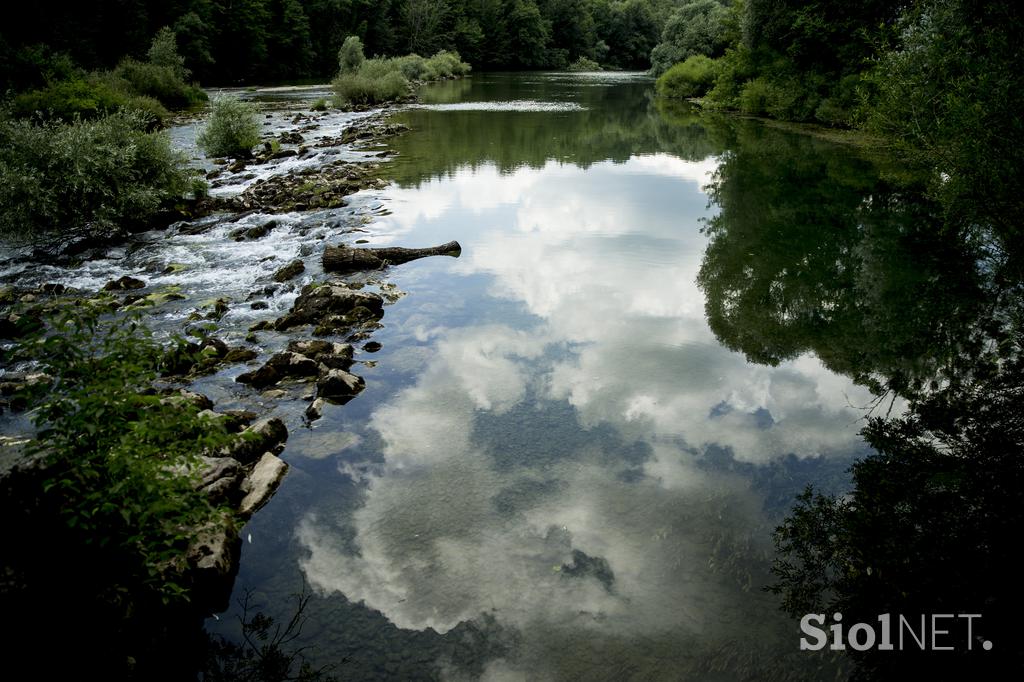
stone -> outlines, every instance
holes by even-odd
[[[347,370],[353,363],[353,350],[350,344],[314,339],[309,340],[294,340],[289,343],[288,350],[305,355],[330,368]]]
[[[187,551],[186,556],[193,579],[193,587],[190,596],[194,603],[201,603],[216,611],[224,610],[227,606],[238,565],[241,547],[241,541],[235,523],[228,519],[221,522],[215,522],[194,531],[194,540]]]
[[[310,421],[314,421],[320,419],[327,402],[324,398],[315,398],[311,404],[307,408],[305,412],[306,418]]]
[[[140,289],[146,286],[145,282],[139,279],[127,276],[124,276],[118,279],[110,281],[105,284],[103,288],[104,291],[122,291]]]
[[[251,349],[239,347],[235,347],[228,350],[222,359],[227,363],[236,363],[247,362],[254,359],[258,356],[257,352]]]
[[[282,283],[292,279],[306,270],[304,264],[301,260],[296,259],[276,271],[273,276],[274,281]]]
[[[339,401],[346,401],[360,392],[366,387],[363,379],[344,370],[328,368],[324,365],[317,383],[317,388],[319,397],[330,400]]]
[[[161,404],[180,405],[186,403],[190,403],[201,411],[212,410],[214,404],[212,400],[204,395],[182,388],[161,399]]]
[[[251,385],[255,388],[260,389],[276,384],[282,377],[280,373],[273,367],[267,364],[255,370],[241,374],[234,381]]]
[[[356,291],[338,284],[327,284],[323,285],[308,285],[303,288],[289,313],[275,322],[274,327],[278,330],[285,330],[295,326],[310,324],[322,324],[331,315],[336,323],[341,321],[338,316],[345,316],[360,307],[360,315],[366,315],[376,319],[383,316],[383,299],[375,293]]]
[[[284,461],[269,452],[265,452],[256,463],[248,477],[250,485],[250,490],[241,501],[238,511],[243,518],[247,518],[264,505],[274,493],[287,472],[288,466]]]
[[[229,432],[239,432],[256,420],[258,415],[254,412],[247,410],[237,409],[224,410],[223,415],[227,420],[226,427]]]
[[[218,338],[214,337],[205,337],[200,343],[200,352],[210,349],[216,358],[224,358],[229,352],[229,348],[225,342]]]
[[[201,457],[200,472],[201,479],[198,489],[208,495],[215,504],[226,500],[237,502],[240,497],[240,485],[245,473],[241,464],[233,458],[219,457],[205,457]]]
[[[276,370],[280,375],[290,377],[309,377],[319,375],[319,366],[317,362],[307,356],[297,353],[289,351],[274,354],[266,364]]]
[[[238,438],[220,451],[219,456],[231,457],[244,464],[252,463],[264,452],[273,451],[287,440],[288,434],[287,428],[282,420],[276,417],[261,420],[243,430]]]
[[[379,342],[371,341],[363,345],[363,350],[368,353],[375,353],[381,350],[382,346]]]
[[[261,397],[268,400],[278,400],[286,397],[289,395],[287,390],[277,388],[264,391],[261,393]]]

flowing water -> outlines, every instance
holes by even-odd
[[[303,400],[265,401],[231,380],[246,367],[229,367],[197,384],[223,407],[259,405],[287,419],[291,433],[283,456],[292,467],[275,498],[247,525],[235,597],[278,619],[287,619],[303,586],[313,594],[298,644],[342,679],[801,679],[827,664],[798,649],[799,629],[768,592],[773,530],[806,484],[843,492],[849,464],[867,451],[858,433],[869,413],[887,410],[866,387],[919,382],[938,361],[928,322],[977,298],[964,284],[940,305],[918,295],[943,272],[973,268],[913,232],[923,212],[881,167],[854,149],[744,121],[704,116],[654,101],[651,80],[635,74],[486,74],[426,87],[420,104],[394,114],[412,131],[389,141],[388,188],[360,193],[343,209],[282,215],[266,238],[235,243],[230,231],[270,218],[207,219],[214,227],[195,236],[185,227],[155,234],[75,271],[9,269],[3,274],[94,288],[122,273],[145,277],[150,288],[175,287],[188,297],[152,320],[160,329],[180,328],[189,314],[219,296],[238,302],[218,324],[218,333],[237,342],[250,324],[285,312],[301,284],[325,277],[316,263],[324,243],[366,240],[372,245],[427,246],[458,239],[462,257],[418,260],[366,281],[394,299],[373,338],[383,350],[356,354],[368,388],[347,406],[332,406],[311,427],[302,423]],[[290,117],[322,92],[298,89],[259,91],[271,130],[302,129]],[[381,152],[333,148],[305,161],[287,160],[259,171],[257,177],[335,158],[361,158]],[[301,281],[265,290],[271,272],[296,256],[308,264]],[[357,114],[322,115],[307,136],[337,134]],[[238,606],[208,622],[209,630],[237,637]],[[261,333],[263,356],[287,342],[287,335]],[[188,150],[196,130],[186,125],[173,131],[177,145]],[[233,193],[253,179],[231,176],[216,192]],[[247,301],[255,290],[270,307],[255,311]]]

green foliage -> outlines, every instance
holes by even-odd
[[[317,98],[311,106],[311,111],[319,112],[328,111],[328,101],[324,98]]]
[[[339,51],[338,56],[339,69],[341,74],[351,74],[359,71],[365,61],[362,41],[356,36],[348,36]]]
[[[200,453],[226,445],[230,437],[219,422],[201,417],[194,405],[165,402],[151,388],[163,358],[163,349],[134,318],[101,322],[95,314],[72,309],[53,321],[48,330],[20,341],[14,355],[39,361],[50,379],[29,397],[38,434],[30,449],[45,457],[46,467],[42,483],[43,507],[58,514],[66,529],[69,557],[78,546],[95,548],[112,569],[100,598],[129,610],[133,604],[153,600],[166,603],[187,597],[184,554],[197,529],[225,519],[196,488]]]
[[[184,65],[184,58],[178,54],[176,33],[166,26],[158,31],[154,38],[147,55],[148,62],[153,65],[172,69],[179,79],[183,81],[189,78],[191,72]]]
[[[854,489],[845,497],[827,497],[807,490],[774,535],[779,555],[772,569],[778,581],[772,586],[790,615],[842,612],[845,622],[873,622],[879,614],[978,613],[970,633],[977,641],[997,641],[994,651],[985,651],[975,644],[973,652],[951,657],[944,651],[909,652],[895,657],[873,649],[857,655],[857,679],[902,679],[912,675],[944,680],[975,675],[997,680],[1020,668],[1020,654],[1012,647],[997,646],[1019,617],[1018,530],[1024,519],[1024,474],[1021,390],[1020,335],[1015,340],[1016,357],[1004,358],[990,379],[941,391],[915,404],[906,417],[872,418],[861,434],[877,451],[852,466]],[[951,621],[948,641],[967,642],[966,622]]]
[[[692,56],[699,55],[717,57],[722,55],[727,45],[728,33],[726,27],[728,11],[723,5],[713,0],[695,0],[682,6],[672,14],[665,26],[661,36],[661,41],[651,52],[651,74],[659,77],[674,64],[682,62]]]
[[[740,91],[739,100],[739,109],[744,113],[754,115],[763,115],[769,113],[769,109],[776,110],[780,107],[783,96],[779,89],[762,76],[745,83]]]
[[[137,110],[148,116],[152,127],[158,127],[169,115],[167,109],[181,109],[191,107],[206,100],[206,94],[197,87],[186,83],[189,72],[177,51],[174,33],[166,27],[158,32],[150,47],[148,63],[124,58],[114,71],[99,71],[88,73],[74,68],[66,58],[56,61],[62,67],[47,68],[47,81],[44,86],[23,92],[15,97],[11,111],[20,118],[37,117],[57,119],[69,122],[80,118],[89,119],[124,110]]]
[[[209,157],[225,156],[246,158],[251,156],[252,150],[260,141],[260,127],[256,107],[235,97],[227,96],[215,97],[211,104],[211,112],[208,122],[197,137],[197,143],[201,150]]]
[[[401,100],[410,95],[410,81],[433,81],[466,75],[470,70],[470,65],[462,61],[458,53],[443,50],[426,59],[414,54],[396,58],[375,58],[363,61],[356,72],[342,70],[332,84],[339,105],[369,105]]]
[[[136,61],[130,58],[122,61],[113,72],[114,76],[124,81],[132,92],[155,98],[167,107],[173,109],[182,109],[194,106],[206,101],[206,95],[199,88],[185,83],[174,67]]]
[[[310,0],[235,0],[230,3],[206,0],[181,0],[156,7],[149,3],[116,4],[114,0],[100,0],[99,5],[66,8],[58,15],[41,5],[25,7],[26,18],[17,27],[31,26],[30,30],[6,30],[0,41],[0,80],[20,89],[42,86],[37,59],[21,60],[18,55],[42,43],[55,53],[63,52],[88,69],[112,69],[126,54],[138,58],[148,53],[154,35],[161,37],[153,64],[189,69],[202,82],[212,84],[262,83],[328,77],[339,71],[339,53],[347,37],[358,38],[365,55],[394,56],[409,53],[428,55],[441,50],[457,51],[479,69],[562,68],[582,56],[613,68],[645,69],[676,3],[672,0]],[[180,61],[168,59],[171,36],[162,30],[170,26]],[[358,72],[358,62],[343,69],[350,73]]]
[[[1024,8],[1013,2],[974,3],[958,0],[954,2],[924,2],[908,13],[901,22],[900,42],[884,53],[867,77],[866,91],[875,96],[867,110],[867,127],[891,139],[908,160],[930,170],[933,191],[947,207],[953,219],[966,224],[981,222],[994,227],[1008,253],[1020,255],[1024,237],[1024,207],[1018,185],[1024,171],[1020,151],[1024,142],[1020,114],[1024,106],[1024,72],[1020,70],[1019,47],[1024,37]]]
[[[922,196],[923,179],[896,176],[890,166],[879,165],[809,136],[788,135],[748,122],[736,126],[739,143],[735,152],[725,155],[708,192],[720,210],[704,228],[709,240],[698,277],[709,326],[723,345],[743,353],[752,362],[775,365],[811,352],[828,368],[878,392],[892,391],[909,399],[927,388],[932,381],[946,382],[967,374],[967,360],[981,352],[988,341],[976,332],[989,309],[989,290],[975,262],[983,255],[971,233],[944,226],[942,206]]]
[[[411,52],[429,53],[441,49],[449,40],[446,28],[448,28],[450,15],[448,3],[443,0],[406,0],[399,14],[398,21],[398,28],[407,49]]]
[[[599,63],[581,55],[579,58],[567,67],[567,70],[571,72],[588,72],[601,71],[602,69]]]
[[[679,99],[704,96],[711,87],[717,73],[716,63],[708,57],[701,55],[695,55],[688,58],[682,63],[675,65],[657,79],[656,86],[658,94],[664,97]]]
[[[11,112],[22,119],[37,116],[72,121],[77,118],[91,119],[115,112],[127,106],[129,98],[123,91],[97,75],[92,75],[73,79],[58,81],[43,88],[21,93],[14,98]]]
[[[172,150],[167,134],[145,131],[149,122],[143,114],[127,112],[114,114],[98,120],[70,124],[54,123],[34,125],[26,121],[0,119],[0,233],[19,238],[60,234],[64,239],[86,230],[94,234],[108,234],[140,225],[180,203],[188,193],[200,193],[206,190],[196,171],[188,166],[186,157]]]
[[[464,76],[468,74],[471,69],[470,65],[462,61],[458,52],[441,50],[426,60],[426,73],[427,77],[422,80],[434,80],[446,78]]]
[[[338,104],[342,106],[349,104],[378,104],[402,99],[409,95],[409,84],[400,71],[386,71],[381,75],[366,76],[362,72],[354,74],[342,74],[333,81],[332,86],[337,96]]]

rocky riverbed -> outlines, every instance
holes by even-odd
[[[284,100],[255,96],[264,112],[264,143],[252,159],[202,159],[194,148],[198,121],[183,121],[171,130],[172,138],[206,174],[211,194],[192,210],[195,218],[141,234],[119,244],[79,244],[54,256],[23,248],[5,248],[0,264],[0,343],[8,344],[32,329],[47,315],[68,306],[89,306],[110,314],[138,313],[160,339],[184,338],[168,356],[167,369],[158,388],[168,401],[190,402],[240,435],[234,446],[204,456],[200,486],[214,501],[234,509],[238,523],[198,530],[188,556],[201,594],[197,608],[207,612],[224,605],[237,567],[241,524],[268,500],[288,470],[282,455],[289,428],[300,428],[319,418],[330,405],[342,405],[357,396],[365,384],[359,370],[376,364],[365,357],[381,347],[371,339],[389,305],[404,295],[386,280],[386,268],[330,275],[323,270],[322,255],[327,245],[374,246],[374,217],[384,214],[388,181],[382,178],[382,163],[391,154],[383,143],[406,128],[387,121],[388,111],[314,112],[307,109],[305,91]],[[31,365],[11,363],[0,369],[0,413],[7,446],[22,444],[31,431],[18,394],[24,385],[49,379]],[[17,447],[4,447],[8,482],[22,467]]]

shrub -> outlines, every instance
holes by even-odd
[[[202,418],[190,403],[164,403],[152,390],[165,351],[135,319],[128,318],[100,324],[96,313],[72,309],[53,321],[49,333],[41,330],[20,341],[14,352],[23,359],[39,360],[51,380],[30,390],[26,397],[33,406],[33,420],[39,431],[29,450],[45,458],[42,513],[56,514],[63,523],[68,553],[98,551],[109,560],[90,571],[107,594],[96,595],[107,604],[130,605],[149,599],[166,603],[188,596],[184,580],[185,552],[197,529],[219,519],[226,521],[196,486],[201,453],[227,445],[229,437],[221,421]]]
[[[328,101],[324,98],[317,98],[311,106],[311,111],[320,112],[327,111],[328,107]]]
[[[688,58],[683,62],[675,65],[658,78],[656,85],[657,92],[664,97],[682,99],[690,97],[699,97],[705,95],[710,89],[714,82],[718,70],[715,62],[706,56],[696,55]]]
[[[427,70],[433,74],[433,78],[427,80],[459,76],[463,76],[469,73],[471,68],[469,64],[462,61],[460,56],[457,52],[442,50],[426,60]]]
[[[21,93],[13,101],[12,112],[16,117],[27,118],[37,116],[49,119],[57,119],[70,122],[77,118],[92,119],[117,111],[127,103],[128,98],[121,90],[114,87],[95,76],[88,76],[52,83],[43,88]]]
[[[81,121],[73,124],[53,123],[34,125],[26,121],[0,120],[0,234],[22,237],[60,231],[62,237],[86,230],[108,233],[144,224],[160,212],[175,207],[190,192],[197,194],[205,189],[197,171],[189,167],[185,156],[172,150],[168,136],[161,132],[146,132],[147,118],[136,112],[120,112],[95,121]]]
[[[403,99],[409,95],[410,80],[428,81],[464,75],[470,71],[470,65],[460,60],[459,53],[441,50],[427,60],[414,54],[396,58],[376,58],[363,60],[356,71],[343,69],[332,83],[338,105],[357,104],[379,104]]]
[[[121,108],[126,111],[133,111],[140,115],[145,122],[145,128],[148,130],[157,130],[170,115],[170,113],[159,101],[154,98],[142,95],[135,95],[127,98],[124,104]]]
[[[212,111],[209,121],[197,138],[197,144],[206,155],[212,156],[251,157],[252,148],[260,142],[260,127],[255,106],[234,97],[222,96],[214,99],[211,106]]]
[[[207,97],[201,89],[185,83],[173,67],[141,62],[129,58],[122,61],[114,71],[114,76],[123,80],[133,93],[154,97],[170,109],[181,109],[191,107],[206,101]]]
[[[348,36],[339,51],[338,55],[340,72],[343,74],[350,73],[354,73],[360,70],[365,60],[362,41],[356,36]]]
[[[739,109],[744,113],[754,115],[763,115],[768,113],[770,108],[776,108],[775,103],[777,96],[776,88],[764,77],[759,77],[749,81],[742,86],[739,96]]]
[[[393,60],[398,69],[406,79],[411,81],[424,80],[430,80],[431,72],[428,66],[427,60],[420,56],[415,54],[410,54]]]
[[[571,72],[589,72],[600,71],[602,70],[600,64],[584,56],[580,56],[579,58],[568,66],[567,70]]]
[[[360,76],[373,80],[381,79],[390,73],[395,72],[400,73],[400,69],[399,60],[390,58],[374,58],[365,60],[357,72]]]
[[[390,71],[379,77],[368,77],[362,73],[341,75],[332,83],[337,96],[339,104],[377,104],[401,99],[407,96],[409,92],[409,84],[399,71]]]

